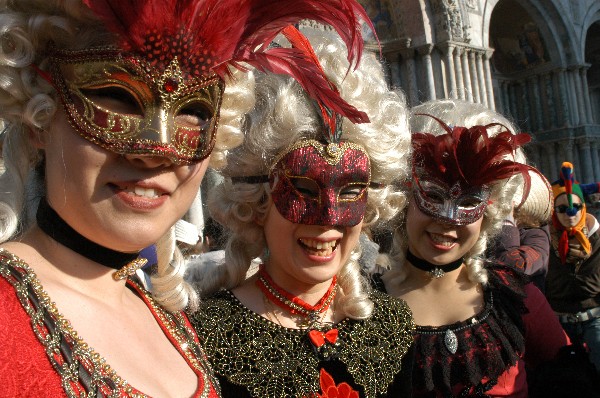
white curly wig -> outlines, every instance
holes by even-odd
[[[267,175],[276,157],[290,145],[303,139],[318,138],[323,124],[318,109],[296,82],[284,76],[272,74],[256,76],[256,107],[246,116],[244,143],[229,154],[228,165],[223,171],[225,181],[213,191],[209,201],[209,208],[213,217],[228,229],[225,264],[210,269],[199,267],[191,275],[203,295],[208,295],[220,288],[233,288],[245,280],[251,261],[265,253],[267,246],[262,227],[254,221],[263,218],[271,202],[268,184],[231,183],[231,177]],[[409,177],[410,138],[406,105],[403,95],[388,88],[381,65],[372,53],[364,54],[357,70],[348,70],[345,48],[334,33],[307,27],[302,30],[311,42],[327,76],[339,89],[343,98],[358,109],[366,112],[371,123],[354,124],[344,118],[342,139],[362,145],[370,157],[372,180],[381,184],[382,188],[369,188],[364,225],[369,226],[389,220],[405,207],[405,194],[392,189],[391,184],[394,179]],[[336,308],[351,318],[360,319],[370,316],[373,304],[367,297],[368,286],[359,269],[360,248],[356,248],[338,276],[341,292],[336,297]]]
[[[46,130],[60,106],[54,89],[41,78],[31,65],[44,69],[47,63],[45,51],[51,41],[57,48],[74,50],[105,45],[113,45],[115,38],[107,32],[89,9],[79,0],[0,0],[0,115],[2,126],[2,164],[0,174],[0,243],[7,241],[27,229],[32,224],[40,197],[45,193],[43,167],[39,167],[43,157],[30,143],[30,135]],[[226,151],[242,143],[241,117],[253,104],[253,74],[234,72],[233,80],[227,81],[221,112],[219,129],[211,160],[212,167],[221,167],[225,165]],[[183,268],[180,260],[181,256],[174,244],[174,231],[170,231],[158,243],[159,262],[157,274],[153,276],[153,292],[158,301],[167,309],[172,311],[195,305],[197,301],[195,293],[183,280]]]
[[[469,128],[476,125],[487,125],[493,123],[499,123],[515,135],[517,131],[513,124],[506,118],[497,112],[482,105],[459,100],[446,99],[426,102],[411,109],[410,124],[412,132],[423,132],[438,135],[447,133],[434,118],[416,114],[423,114],[435,116],[449,126],[461,126]],[[522,176],[517,175],[508,179],[498,180],[491,187],[490,203],[485,210],[480,235],[474,246],[465,256],[465,262],[470,280],[477,283],[487,284],[487,272],[484,266],[484,254],[488,244],[501,230],[504,221],[513,209],[513,202],[519,204],[522,198],[517,193],[518,187],[524,183]],[[398,218],[394,234],[390,260],[388,265],[391,269],[383,276],[386,282],[393,284],[401,283],[407,276],[404,270],[405,256],[408,246],[408,239],[406,229],[406,210]],[[519,148],[514,155],[514,160],[523,163],[527,163],[523,150]],[[492,136],[504,130],[500,125],[488,128],[488,133]],[[399,186],[407,186],[406,182],[400,182]],[[411,196],[407,193],[410,201]]]

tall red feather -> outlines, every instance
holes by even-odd
[[[458,181],[463,188],[493,184],[496,181],[508,178],[517,174],[522,174],[525,180],[523,199],[528,195],[531,182],[529,174],[529,170],[539,173],[535,168],[514,160],[514,151],[531,140],[530,135],[523,133],[514,135],[503,125],[496,123],[483,126],[463,127],[449,127],[442,121],[434,116],[419,114],[434,118],[448,133],[436,136],[430,133],[413,133],[412,138],[414,167],[428,176],[451,185]],[[487,130],[494,126],[500,126],[506,129],[495,135],[490,137]]]
[[[247,63],[263,71],[288,74],[295,78],[312,97],[323,102],[339,113],[357,122],[367,121],[366,116],[348,104],[327,84],[322,72],[311,61],[306,52],[299,48],[285,49],[268,48],[274,37],[286,27],[306,19],[329,25],[334,28],[347,46],[350,65],[357,65],[363,50],[363,41],[361,31],[361,21],[365,22],[374,32],[374,28],[362,6],[355,0],[123,0],[82,0],[120,39],[120,46],[125,50],[144,56],[153,64],[165,68],[176,56],[187,75],[199,77],[215,73],[223,78],[228,72],[228,66],[243,68],[240,63]]]

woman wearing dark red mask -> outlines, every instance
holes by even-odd
[[[257,77],[257,106],[247,115],[245,143],[229,155],[224,184],[215,190],[209,205],[212,216],[228,229],[225,264],[213,269],[196,270],[200,278],[199,289],[205,295],[218,291],[204,301],[192,321],[205,344],[208,357],[222,386],[224,397],[401,397],[410,395],[412,322],[409,309],[404,302],[371,290],[359,267],[359,235],[363,228],[391,218],[404,206],[404,197],[388,186],[394,177],[407,174],[409,147],[405,104],[400,96],[387,88],[381,67],[372,54],[363,57],[358,69],[349,71],[345,53],[338,38],[328,32],[305,29],[327,76],[348,102],[366,112],[348,118],[322,104],[311,101],[296,83],[284,77],[271,74]]]
[[[463,396],[528,397],[526,365],[531,366],[554,358],[560,348],[569,342],[541,292],[531,283],[527,284],[524,275],[513,268],[485,260],[483,256],[490,239],[501,230],[503,221],[521,199],[514,196],[518,185],[522,185],[523,196],[528,194],[530,167],[516,160],[521,157],[519,147],[530,139],[526,134],[513,134],[504,118],[480,105],[450,100],[439,100],[414,107],[412,116],[413,170],[409,205],[395,237],[392,255],[392,269],[383,275],[385,289],[389,294],[406,300],[413,312],[416,325],[413,397],[455,397]]]

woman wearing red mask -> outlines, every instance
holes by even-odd
[[[257,76],[256,106],[246,117],[245,143],[230,154],[223,184],[215,191],[209,206],[212,216],[227,228],[225,265],[196,272],[200,277],[199,290],[207,296],[192,321],[205,344],[208,357],[227,397],[402,397],[410,395],[412,327],[410,312],[404,302],[371,290],[367,279],[361,275],[359,236],[362,229],[393,217],[404,206],[404,197],[388,185],[397,175],[407,175],[409,147],[405,104],[402,97],[387,88],[381,66],[372,55],[364,55],[358,69],[349,71],[345,53],[338,38],[327,32],[307,28],[302,30],[308,37],[327,76],[348,102],[364,112],[358,117],[343,117],[322,104],[311,101],[296,83],[284,77],[271,74]]]
[[[530,139],[526,134],[512,134],[504,118],[482,106],[454,100],[439,100],[417,106],[412,112],[413,171],[410,189],[410,203],[395,238],[390,271],[383,275],[384,287],[389,294],[406,300],[413,312],[416,325],[415,336],[415,365],[413,375],[413,397],[485,396],[502,397],[528,397],[526,368],[554,358],[561,347],[569,342],[541,292],[516,269],[483,259],[488,242],[499,232],[514,203],[523,199],[515,197],[517,186],[523,184],[523,195],[527,195],[530,166],[515,160],[518,148]]]

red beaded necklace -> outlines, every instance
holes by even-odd
[[[264,265],[261,265],[258,272],[258,278],[256,284],[263,293],[266,299],[294,315],[298,315],[308,321],[301,326],[308,329],[307,335],[314,348],[315,354],[326,360],[332,359],[337,356],[341,346],[338,336],[339,332],[337,328],[334,328],[332,323],[322,323],[320,320],[321,315],[331,306],[337,291],[337,276],[333,277],[331,284],[324,296],[314,305],[309,304],[288,292],[276,284],[268,274],[265,269]]]
[[[256,285],[271,302],[295,315],[299,315],[318,320],[320,314],[326,311],[332,303],[337,291],[337,276],[333,277],[331,284],[324,296],[314,305],[309,304],[303,300],[293,295],[276,284],[268,274],[265,269],[264,265],[261,265],[258,272],[258,278],[256,281]]]

